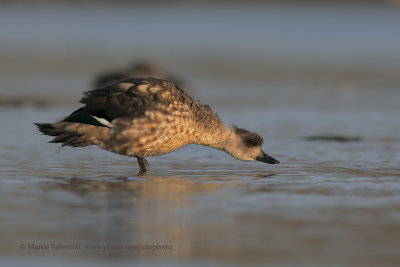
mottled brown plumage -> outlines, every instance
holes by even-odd
[[[182,89],[187,92],[190,92],[190,90],[183,80],[172,74],[168,72],[164,69],[158,65],[152,62],[146,61],[136,61],[132,63],[132,64],[125,68],[110,71],[99,74],[93,83],[93,88],[102,88],[111,84],[117,81],[128,78],[134,78],[151,77],[173,81],[175,85],[179,86]]]
[[[258,160],[270,163],[279,163],[277,161],[263,153],[261,149],[263,141],[259,135],[234,126],[231,131],[211,108],[193,99],[185,92],[170,81],[152,78],[129,78],[106,87],[86,92],[80,102],[85,105],[61,121],[50,124],[46,123],[37,123],[39,130],[45,134],[56,137],[50,142],[76,147],[81,146],[96,145],[104,149],[118,154],[137,157],[142,173],[148,171],[147,162],[145,157],[156,156],[171,152],[188,144],[196,144],[208,146],[222,150],[241,160]]]

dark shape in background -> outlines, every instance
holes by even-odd
[[[343,142],[355,142],[360,141],[363,139],[359,136],[354,136],[336,135],[312,135],[314,136],[309,136],[304,138],[305,140],[312,141],[324,141]]]
[[[165,69],[155,63],[148,61],[142,60],[140,61],[136,61],[126,68],[122,69],[110,70],[106,72],[99,74],[93,83],[93,88],[102,88],[111,84],[116,81],[126,78],[144,78],[151,77],[155,78],[168,80],[173,81],[175,85],[189,93],[191,92],[184,81],[176,76],[170,73]]]

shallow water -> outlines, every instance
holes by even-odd
[[[69,264],[96,266],[120,265],[197,266],[250,264],[276,266],[400,266],[400,113],[399,46],[399,8],[386,8],[271,6],[254,7],[194,6],[177,8],[87,6],[80,9],[76,6],[35,8],[5,5],[0,11],[2,24],[12,26],[3,29],[0,50],[1,103],[13,104],[0,106],[0,254],[4,265],[54,266]],[[199,146],[188,146],[170,154],[149,159],[150,173],[139,177],[136,160],[93,148],[64,148],[48,143],[50,137],[40,135],[32,123],[55,121],[75,110],[82,91],[88,90],[95,72],[131,59],[132,55],[148,56],[175,70],[188,81],[196,97],[212,106],[229,126],[233,124],[255,131],[264,137],[264,151],[282,162],[278,165],[269,165],[258,162],[240,162],[222,152]],[[356,137],[352,142],[308,141],[308,136],[331,136]],[[148,21],[149,11],[156,19]],[[58,244],[71,246],[57,249]]]
[[[150,171],[147,176],[137,176],[138,167],[135,160],[103,151],[94,147],[74,149],[46,143],[49,139],[36,131],[31,122],[54,120],[68,112],[70,108],[25,109],[1,108],[0,122],[8,126],[2,129],[1,150],[1,195],[2,225],[0,232],[2,237],[1,250],[12,262],[14,257],[36,258],[38,264],[47,264],[53,257],[98,264],[94,257],[113,260],[117,258],[121,262],[149,262],[176,265],[196,261],[199,265],[208,263],[219,264],[260,263],[287,266],[351,265],[356,266],[389,266],[400,262],[398,250],[400,246],[400,171],[399,167],[400,131],[396,116],[382,110],[365,122],[358,119],[361,115],[356,109],[344,116],[343,111],[326,114],[311,110],[271,108],[258,124],[251,125],[250,119],[260,112],[260,108],[245,107],[246,113],[227,107],[219,107],[218,111],[227,121],[234,120],[259,132],[265,139],[264,149],[282,162],[278,165],[240,162],[221,152],[198,146],[189,146],[171,154],[149,159]],[[362,136],[361,141],[345,143],[316,141],[311,142],[302,138],[308,134],[330,132],[334,120],[344,134],[355,133]],[[52,243],[80,245],[78,250],[65,249],[61,250],[50,249]],[[158,245],[168,245],[170,249],[151,250],[132,248],[141,244]],[[128,249],[85,248],[85,245],[132,246]],[[39,250],[19,247],[33,244],[50,246]],[[379,129],[392,129],[390,133]]]

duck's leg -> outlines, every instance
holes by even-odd
[[[140,170],[139,174],[143,174],[147,172],[149,169],[148,167],[148,163],[146,159],[144,158],[146,157],[140,157],[136,156],[137,158],[140,169]]]

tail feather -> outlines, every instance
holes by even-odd
[[[37,126],[38,130],[44,134],[52,136],[56,136],[60,133],[59,132],[52,124],[48,123],[33,123]]]
[[[76,139],[77,139],[81,136],[67,136],[69,137],[65,139],[65,142],[64,140],[62,146],[66,146],[71,145],[75,143]]]
[[[68,122],[60,122],[56,123],[34,123],[37,127],[39,131],[46,135],[55,136],[49,143],[61,143],[63,147],[65,146],[80,147],[87,146],[95,144],[91,138],[84,134],[80,133],[76,131],[72,131],[68,128],[67,130]]]

